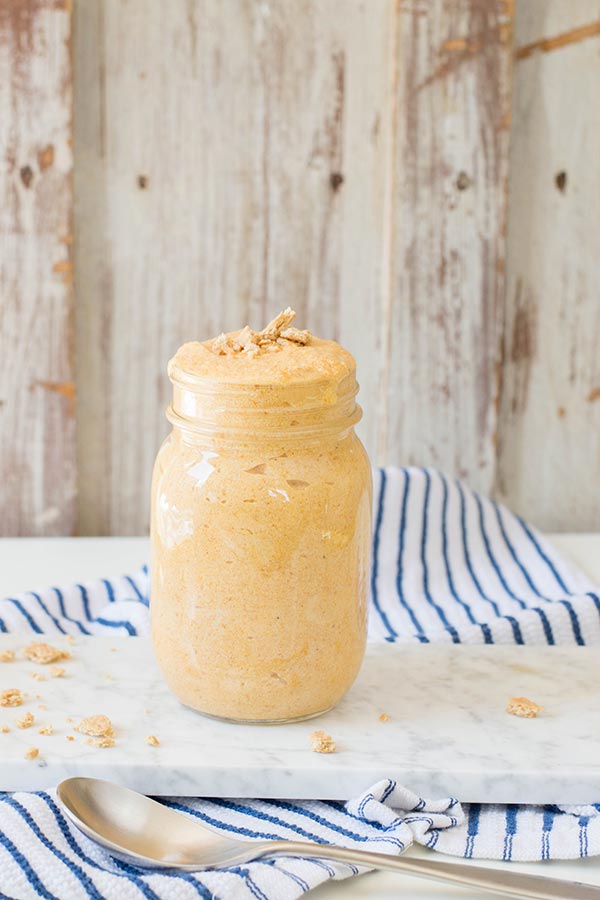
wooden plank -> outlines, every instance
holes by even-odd
[[[395,155],[392,174],[393,210],[389,234],[390,280],[385,320],[387,338],[385,371],[380,408],[379,457],[403,463],[432,464],[466,477],[474,487],[487,491],[494,482],[496,413],[504,276],[504,250],[510,98],[512,4],[503,0],[440,0],[434,3],[410,0],[399,2],[396,57]]]
[[[153,458],[166,426],[162,414],[170,393],[164,367],[179,343],[249,323],[257,328],[287,303],[296,306],[302,325],[346,342],[359,358],[368,442],[374,447],[377,385],[381,369],[381,283],[386,282],[381,253],[385,214],[391,71],[388,64],[394,5],[390,0],[347,0],[343,10],[330,0],[183,0],[149,5],[143,0],[88,0],[75,8],[77,246],[78,302],[79,467],[81,490],[80,532],[135,534],[147,529],[149,477]]]
[[[75,482],[74,384],[73,379],[71,278],[71,109],[70,18],[69,4],[48,0],[11,0],[0,4],[0,218],[0,450],[0,535],[46,535],[72,533],[74,522]]]
[[[600,526],[600,497],[596,487],[600,473],[600,307],[597,295],[600,282],[600,165],[600,106],[596,92],[600,79],[600,24],[597,0],[564,3],[559,0],[532,0],[518,5],[508,253],[508,281],[497,485],[498,495],[545,530],[597,530]]]

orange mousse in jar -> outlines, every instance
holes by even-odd
[[[319,339],[290,325],[295,313],[288,308],[259,333],[247,328],[208,341],[184,344],[168,364],[174,391],[168,417],[174,428],[158,453],[153,476],[151,619],[155,656],[170,689],[183,703],[207,715],[238,722],[284,722],[313,717],[335,706],[354,681],[364,656],[371,538],[371,472],[367,455],[353,428],[359,417],[354,357],[335,342]]]

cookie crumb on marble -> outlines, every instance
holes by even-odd
[[[14,650],[5,650],[0,653],[0,662],[10,662],[14,661],[16,655]]]
[[[45,681],[47,677],[43,674],[35,671],[30,673],[30,677],[31,677],[37,681]]]
[[[514,697],[510,699],[506,708],[506,712],[519,717],[532,718],[537,717],[538,713],[542,711],[543,707],[524,697]]]
[[[106,715],[98,714],[82,719],[74,728],[74,730],[94,738],[114,738],[114,729],[111,720]]]
[[[321,753],[332,753],[336,752],[336,742],[323,730],[316,730],[310,734],[311,748],[312,752]]]
[[[0,727],[0,732],[3,733],[8,733],[10,732],[10,728],[8,725],[4,725]]]
[[[66,740],[71,742],[75,741],[75,737],[72,735],[67,735],[66,738]]]
[[[32,726],[34,722],[34,716],[31,712],[27,712],[23,716],[16,720],[16,724],[19,729],[26,729]]]
[[[51,724],[44,726],[43,726],[39,728],[38,733],[41,735],[52,735],[54,732],[53,726]]]
[[[160,741],[158,739],[155,735],[151,734],[152,735],[148,735],[145,739],[146,744],[150,746],[156,747],[160,745]]]
[[[11,688],[0,691],[0,707],[15,707],[23,704],[23,696],[20,690],[15,688]]]
[[[24,755],[27,760],[32,760],[38,757],[39,753],[39,749],[36,747],[31,747],[26,751]]]
[[[381,713],[379,717],[379,721],[383,723],[389,721],[390,717],[389,715],[385,713]]]
[[[64,667],[54,666],[50,668],[49,674],[51,678],[55,678],[64,677],[66,671]]]
[[[85,742],[86,744],[100,748],[107,748],[114,747],[116,742],[112,736],[100,736],[98,737],[88,737]]]
[[[33,642],[23,649],[23,654],[27,659],[40,665],[44,665],[56,662],[70,658],[70,654],[45,642]]]

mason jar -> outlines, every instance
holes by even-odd
[[[360,668],[365,649],[371,537],[371,472],[367,455],[353,428],[362,414],[355,398],[358,390],[353,358],[335,342],[314,340],[312,354],[293,349],[264,354],[265,363],[253,358],[239,364],[205,357],[206,344],[185,344],[168,366],[174,396],[167,415],[173,429],[158,453],[153,474],[152,499],[151,622],[155,656],[168,686],[182,703],[206,715],[237,722],[258,723],[290,722],[316,716],[334,707],[352,684]]]

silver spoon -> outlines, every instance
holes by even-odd
[[[224,836],[164,805],[135,791],[96,778],[72,777],[58,784],[57,795],[68,817],[82,832],[117,856],[139,866],[176,868],[195,871],[239,865],[261,858],[283,856],[321,858],[463,885],[507,896],[543,900],[600,900],[600,888],[580,883],[455,863],[448,863],[408,858],[301,841],[271,840],[250,842]]]

